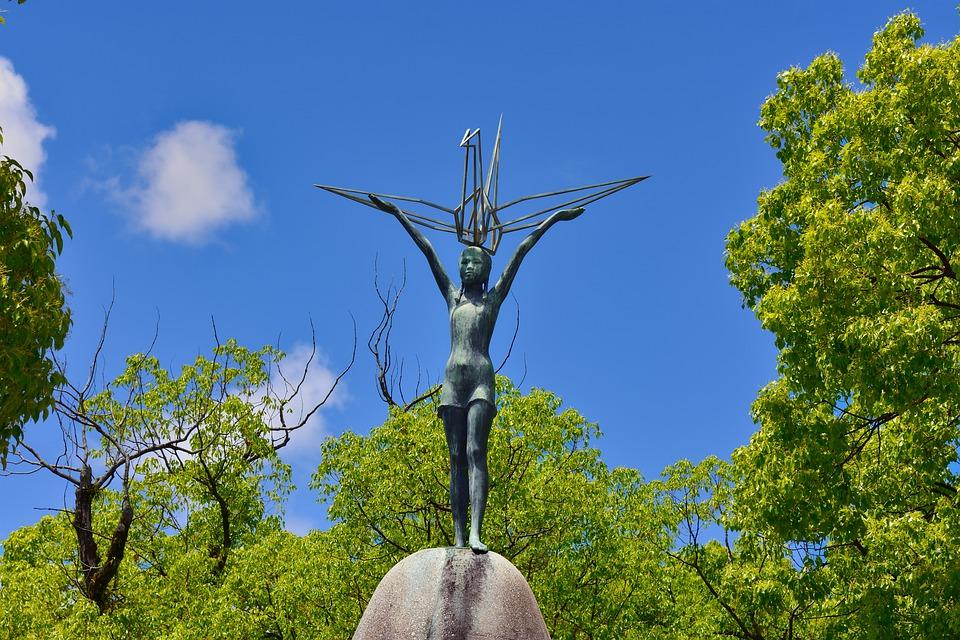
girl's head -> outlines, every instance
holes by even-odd
[[[477,246],[468,246],[462,253],[459,261],[461,281],[463,286],[476,285],[474,284],[484,285],[488,282],[492,265],[492,261],[489,255],[481,248]]]

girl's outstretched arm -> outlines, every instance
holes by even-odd
[[[500,278],[491,291],[491,293],[498,302],[502,302],[506,297],[512,285],[514,279],[523,260],[526,255],[547,231],[551,226],[560,221],[573,220],[584,212],[584,207],[558,211],[553,214],[531,232],[519,245],[505,267]]]
[[[455,292],[452,283],[432,245],[419,229],[415,226],[396,204],[382,200],[373,194],[368,194],[368,198],[380,209],[393,215],[401,224],[425,256],[439,288],[448,305]]]

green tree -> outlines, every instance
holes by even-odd
[[[747,526],[739,517],[739,506],[733,499],[737,483],[737,470],[729,463],[710,456],[699,464],[681,461],[667,468],[662,479],[652,484],[670,515],[667,519],[676,546],[664,550],[671,563],[664,569],[681,588],[685,603],[677,609],[686,614],[691,637],[731,637],[749,640],[793,640],[828,637],[826,620],[836,616],[836,603],[832,598],[836,583],[832,567],[824,563],[824,546],[781,539],[774,531]]]
[[[21,435],[24,422],[47,416],[51,406],[53,390],[63,380],[50,357],[51,351],[62,347],[70,325],[70,315],[65,305],[62,282],[55,272],[55,259],[62,253],[64,236],[73,234],[65,218],[55,213],[45,214],[26,201],[26,180],[32,180],[32,174],[13,159],[0,155],[0,346],[0,436],[0,459],[5,461],[10,440]]]
[[[237,508],[231,551],[224,562],[210,550],[222,531],[217,502],[201,487],[184,490],[196,469],[166,464],[161,457],[151,457],[150,468],[127,491],[134,514],[126,554],[120,559],[108,606],[101,610],[77,588],[77,539],[69,513],[50,516],[9,536],[0,559],[0,630],[10,638],[312,638],[330,640],[350,637],[376,584],[396,561],[419,548],[449,544],[446,453],[436,406],[427,402],[405,412],[395,406],[386,421],[364,437],[349,432],[328,441],[313,484],[329,503],[333,526],[300,538],[279,529],[279,520],[266,516],[266,504],[283,496],[269,490],[274,481],[263,468],[251,467],[247,474],[258,491],[233,493],[234,481],[219,485]],[[606,468],[591,443],[598,430],[572,409],[562,410],[558,397],[538,389],[524,396],[501,378],[498,416],[492,437],[491,466],[496,470],[489,515],[490,540],[526,574],[555,638],[634,638],[681,639],[701,637],[687,627],[697,614],[688,605],[699,597],[694,581],[684,574],[665,572],[662,551],[674,542],[663,518],[670,515],[635,470]],[[93,525],[108,526],[115,522],[124,500],[123,491],[101,491]],[[222,450],[241,460],[244,447],[236,441]],[[181,513],[177,526],[170,511]]]
[[[671,629],[673,608],[665,595],[658,564],[670,540],[651,491],[634,469],[608,469],[591,443],[599,430],[573,409],[562,410],[559,398],[541,389],[522,396],[504,377],[498,380],[498,411],[490,439],[491,498],[485,520],[485,534],[493,548],[516,564],[533,588],[554,638],[646,638],[647,628]],[[448,490],[448,454],[435,402],[422,404],[407,412],[392,406],[387,421],[364,437],[349,432],[326,443],[313,485],[329,503],[329,514],[334,524],[328,535],[338,541],[337,563],[353,563],[340,585],[342,600],[355,603],[348,618],[340,621],[340,638],[350,635],[377,582],[396,561],[422,548],[452,545]]]
[[[791,69],[778,76],[778,91],[762,106],[760,123],[783,166],[784,182],[760,195],[758,213],[729,234],[726,257],[732,280],[762,324],[777,339],[779,378],[762,391],[752,408],[760,430],[733,458],[738,470],[736,508],[743,527],[822,547],[822,559],[838,577],[828,637],[942,638],[960,636],[960,514],[957,509],[957,469],[960,410],[960,291],[957,280],[960,232],[960,39],[935,46],[918,43],[923,33],[917,16],[903,13],[878,32],[858,74],[859,88],[845,81],[841,62],[833,55],[820,56],[806,69]]]
[[[52,452],[21,440],[11,454],[13,472],[46,471],[73,485],[74,500],[67,513],[75,537],[71,550],[60,558],[61,569],[79,593],[103,615],[129,596],[118,590],[129,551],[135,552],[134,564],[126,573],[167,575],[171,543],[183,546],[191,554],[203,551],[214,574],[221,574],[233,549],[279,527],[279,518],[266,516],[265,502],[280,503],[289,487],[289,469],[276,454],[330,396],[294,414],[293,409],[309,367],[309,361],[290,384],[281,369],[284,354],[271,346],[252,351],[230,340],[214,349],[212,358],[200,356],[175,376],[161,366],[155,356],[139,354],[128,357],[126,369],[100,392],[92,392],[98,364],[96,359],[84,386],[65,382],[57,391],[55,408],[62,431],[63,450]]]

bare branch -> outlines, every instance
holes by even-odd
[[[374,358],[377,368],[377,387],[378,393],[382,400],[391,407],[398,404],[392,395],[396,382],[393,361],[393,353],[390,342],[394,319],[398,304],[406,285],[406,274],[405,261],[403,265],[402,278],[400,285],[394,293],[392,282],[385,292],[380,288],[378,261],[377,256],[374,266],[374,288],[383,308],[381,319],[372,332],[368,340],[368,348]]]
[[[519,331],[520,323],[520,309],[519,304],[515,295],[511,294],[511,296],[514,301],[516,308],[516,315],[515,328],[507,352],[502,361],[495,371],[495,373],[499,373],[501,369],[505,366],[511,355]]]
[[[101,331],[91,364],[87,380],[83,388],[78,395],[82,399],[90,390],[94,382],[99,361],[105,341],[109,320],[115,301],[116,290],[114,282],[110,302],[104,312],[104,319],[102,325]]]
[[[412,400],[403,407],[403,411],[407,412],[408,411],[420,403],[437,395],[442,390],[442,386],[438,385],[436,386],[417,397]]]
[[[270,427],[271,433],[283,433],[282,437],[278,440],[271,441],[271,446],[275,452],[288,444],[292,432],[303,427],[311,418],[330,398],[338,386],[355,362],[357,347],[357,327],[355,318],[351,315],[353,327],[353,341],[350,361],[338,374],[324,396],[309,409],[295,424],[287,425],[285,417],[285,406],[299,396],[316,353],[316,342],[314,325],[311,318],[311,352],[305,364],[298,384],[294,388],[283,378],[288,387],[293,389],[290,394],[278,399],[280,427]],[[278,375],[283,375],[278,364]]]

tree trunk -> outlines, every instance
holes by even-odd
[[[126,495],[124,496],[120,517],[112,535],[105,562],[101,560],[93,528],[93,503],[101,489],[93,484],[92,470],[85,464],[80,475],[80,481],[75,492],[75,505],[73,525],[77,537],[81,574],[81,589],[85,597],[94,602],[102,614],[109,606],[109,587],[117,573],[125,551],[125,547],[133,517],[133,510]]]

